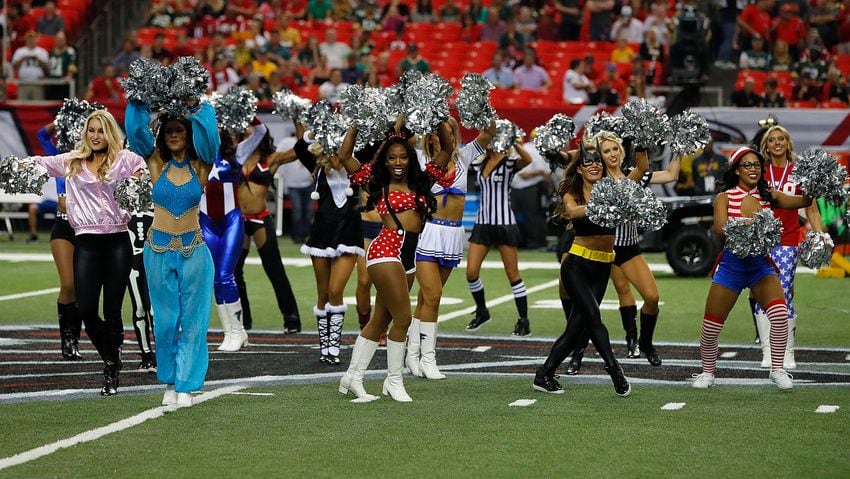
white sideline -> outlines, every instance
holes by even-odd
[[[68,448],[83,443],[93,441],[109,434],[121,431],[140,424],[148,420],[160,417],[165,413],[165,408],[161,406],[150,409],[138,414],[111,424],[90,430],[62,440],[4,458],[0,459],[0,470],[26,463],[53,453],[61,449]],[[193,403],[197,404],[227,394],[237,392],[246,386],[236,385],[221,388],[202,394],[194,398]]]

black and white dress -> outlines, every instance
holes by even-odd
[[[510,197],[511,191],[511,180],[517,171],[516,164],[519,159],[516,155],[502,158],[500,163],[490,171],[488,176],[483,176],[484,162],[473,162],[470,166],[476,175],[480,190],[480,202],[476,221],[469,242],[490,246],[497,246],[501,245],[512,246],[518,245],[521,239],[515,216],[511,207]]]
[[[305,244],[301,247],[300,252],[309,256],[332,258],[345,254],[364,255],[360,212],[358,211],[359,195],[349,182],[348,175],[344,169],[334,170],[319,168],[316,172],[316,192],[319,196],[318,204],[309,236]],[[316,157],[308,150],[309,144],[300,138],[294,147],[298,160],[310,171],[316,170]]]

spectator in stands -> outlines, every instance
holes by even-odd
[[[610,38],[610,31],[613,21],[615,6],[614,0],[587,0],[584,5],[589,11],[589,32],[591,41],[608,41]]]
[[[590,100],[590,95],[594,90],[594,85],[586,75],[585,73],[587,65],[584,59],[574,59],[570,61],[570,67],[566,72],[563,79],[563,98],[564,102],[574,104],[588,103]]]
[[[483,72],[483,76],[487,79],[497,88],[512,88],[514,84],[513,71],[504,65],[504,58],[501,52],[497,51],[492,57],[491,67]]]
[[[503,21],[499,18],[498,11],[490,8],[487,13],[487,19],[481,24],[480,33],[480,41],[497,42],[499,41],[501,36],[507,30]]]
[[[672,22],[668,15],[669,3],[665,1],[654,1],[651,5],[649,13],[643,22],[645,29],[654,28],[658,35],[658,39],[661,44],[667,46],[671,37],[670,33],[673,27]],[[734,22],[737,17],[737,13],[733,19],[733,25],[732,30],[734,33]],[[731,44],[730,46],[730,54],[731,52]]]
[[[794,63],[794,61],[790,53],[788,44],[783,40],[776,40],[773,45],[772,52],[770,58],[769,70],[774,71],[790,71]]]
[[[754,4],[750,4],[743,9],[737,20],[737,24],[739,28],[738,42],[738,46],[741,51],[746,51],[751,49],[752,39],[756,36],[763,38],[769,38],[772,23],[770,11],[775,0],[757,0]]]
[[[21,47],[14,51],[11,60],[13,67],[18,78],[22,82],[37,81],[45,78],[48,70],[49,62],[49,53],[43,48],[37,45],[38,34],[32,30],[25,34],[25,44]],[[30,100],[42,99],[44,94],[42,85],[26,85],[20,84],[18,91],[18,98]]]
[[[362,86],[365,82],[365,73],[358,65],[358,55],[352,51],[347,58],[347,64],[345,68],[341,69],[342,82],[351,85],[357,84]]]
[[[655,82],[656,76],[666,62],[664,47],[658,39],[657,31],[655,27],[651,27],[646,30],[644,40],[640,46],[639,56],[634,58],[647,62],[646,75],[646,81],[651,84]],[[635,63],[633,58],[633,64]]]
[[[129,66],[132,62],[139,58],[139,53],[132,40],[126,39],[122,41],[121,50],[113,57],[112,62],[116,72],[120,75],[123,75],[127,73]]]
[[[720,69],[734,69],[738,67],[734,60],[733,45],[736,34],[736,24],[738,15],[742,12],[738,0],[723,0],[718,6],[717,17],[719,25],[718,33],[719,37],[716,42],[718,46],[714,66]]]
[[[507,51],[510,56],[515,58],[518,57],[520,52],[522,52],[529,43],[523,34],[517,30],[515,20],[510,20],[505,23],[505,31],[499,36],[498,43],[499,48]]]
[[[288,60],[283,60],[279,62],[279,69],[274,71],[269,79],[269,86],[273,94],[283,89],[287,89],[294,92],[298,90],[303,85],[305,81],[302,75],[297,69],[292,61]]]
[[[657,74],[657,70],[649,72],[645,67],[644,62],[641,58],[637,57],[633,60],[631,74],[629,78],[628,91],[627,98],[647,98],[646,85],[651,83],[650,78],[654,79]]]
[[[263,48],[274,61],[278,62],[281,60],[289,60],[292,56],[291,49],[287,46],[283,44],[279,30],[274,29],[269,32],[269,40]]]
[[[205,59],[204,63],[212,64],[217,55],[222,54],[228,54],[228,46],[224,34],[217,31],[212,34],[210,43],[206,46],[204,54]]]
[[[456,0],[446,0],[445,4],[440,8],[439,13],[439,17],[440,21],[445,22],[453,22],[460,21],[460,17],[462,12],[459,6],[457,5]]]
[[[521,65],[514,69],[513,73],[514,81],[514,88],[526,90],[539,91],[546,91],[551,87],[552,83],[546,70],[537,64],[537,57],[534,49],[527,47],[524,52]]]
[[[253,19],[249,16],[246,17],[239,13],[242,10],[236,5],[231,5],[230,2],[225,10],[225,15],[215,21],[214,25],[215,31],[221,31],[225,36],[230,36],[237,32],[243,32],[252,30],[251,22]],[[262,28],[262,24],[259,24],[260,35]],[[258,30],[255,24],[254,31]]]
[[[518,246],[525,249],[538,249],[547,247],[546,232],[546,212],[541,206],[553,189],[550,165],[538,152],[533,142],[525,142],[523,146],[532,159],[531,163],[514,174],[511,183],[510,205],[516,217],[517,225],[520,231],[521,240]]]
[[[331,0],[309,0],[307,7],[307,16],[308,20],[323,20],[327,18],[330,18],[333,6]]]
[[[291,15],[284,13],[278,17],[275,30],[279,31],[281,43],[292,50],[301,45],[302,38],[299,30],[291,25]]]
[[[314,67],[310,69],[308,83],[312,85],[320,85],[326,82],[330,79],[332,70],[327,63],[327,59],[324,55],[320,55],[317,63]]]
[[[234,44],[228,47],[225,51],[231,66],[240,74],[249,70],[251,64],[254,59],[254,49],[248,45],[246,36],[241,32],[239,32],[233,36]]]
[[[826,79],[826,75],[828,70],[828,64],[822,57],[822,52],[819,47],[815,46],[808,49],[803,59],[794,66],[793,69],[799,79],[809,74],[821,86]]]
[[[372,31],[377,31],[381,29],[381,11],[376,0],[366,0],[359,3],[354,10],[354,16],[357,22],[363,30]]]
[[[173,59],[173,54],[166,48],[165,44],[166,38],[165,34],[160,32],[154,36],[154,42],[152,46],[152,54],[154,59],[161,62],[163,65],[167,65],[171,63]]]
[[[773,41],[783,41],[788,44],[790,53],[795,60],[799,58],[800,48],[805,39],[806,27],[805,22],[797,15],[795,6],[791,4],[783,4],[779,10],[781,14],[773,19],[771,29]]]
[[[349,84],[343,82],[341,72],[338,68],[331,71],[330,79],[321,85],[318,92],[319,96],[319,99],[327,99],[331,104],[335,105],[338,103],[340,94],[348,88]]]
[[[755,81],[752,77],[747,77],[742,88],[734,91],[731,95],[731,105],[735,107],[741,107],[745,108],[754,107],[761,107],[762,97],[754,91]]]
[[[85,97],[87,101],[104,103],[121,101],[123,96],[123,91],[117,78],[114,67],[109,63],[103,66],[102,74],[93,78],[88,87]]]
[[[486,21],[488,13],[488,9],[484,6],[482,0],[470,0],[467,8],[465,11],[469,16],[472,21],[476,23],[483,23]]]
[[[644,38],[644,26],[642,22],[633,16],[633,12],[631,6],[625,5],[620,9],[620,14],[611,26],[610,36],[611,40],[616,40],[621,37],[625,37],[628,43],[638,44],[642,42]]]
[[[249,72],[238,84],[239,86],[243,86],[248,89],[251,90],[258,101],[271,101],[272,97],[272,92],[267,79],[264,77],[259,75],[255,72]],[[275,72],[271,72],[270,76]]]
[[[184,29],[188,29],[194,20],[195,11],[193,6],[189,2],[189,0],[172,0],[171,15],[171,24],[172,28]]]
[[[348,0],[333,0],[331,12],[331,16],[334,21],[349,21],[354,18],[353,11],[353,7],[352,3]]]
[[[829,52],[839,41],[839,30],[840,24],[839,20],[840,16],[841,8],[836,1],[828,0],[816,0],[815,5],[811,8],[808,20],[809,24],[812,28],[817,29],[824,45]]]
[[[714,142],[710,136],[708,143],[703,150],[702,153],[694,158],[691,163],[691,178],[690,185],[693,189],[693,195],[715,195],[717,183],[722,179],[723,173],[728,163],[726,157],[718,153],[713,150]]]
[[[185,56],[192,56],[196,47],[189,43],[188,33],[184,30],[178,30],[174,46],[173,45],[172,51],[174,58],[177,58]]]
[[[144,43],[139,46],[139,54],[140,58],[153,59],[152,46],[152,45],[148,43]]]
[[[792,90],[792,101],[816,102],[820,101],[824,89],[815,76],[811,71],[807,71],[802,74],[798,84],[795,85]]]
[[[611,51],[610,60],[615,63],[622,64],[630,64],[637,54],[628,43],[625,37],[622,36],[617,39],[615,48]]]
[[[378,55],[374,63],[374,69],[375,73],[378,77],[381,84],[386,85],[392,84],[396,82],[398,77],[394,70],[390,66],[390,54],[385,51]]]
[[[306,17],[307,5],[307,0],[283,0],[282,5],[283,11],[294,19],[303,19]]]
[[[407,54],[398,64],[397,68],[398,76],[409,70],[416,70],[424,74],[430,73],[430,67],[427,61],[419,52],[418,46],[414,44],[410,44],[407,50]]]
[[[60,31],[55,36],[55,44],[49,55],[48,77],[51,79],[66,81],[65,85],[49,85],[46,89],[46,98],[50,99],[59,100],[69,97],[69,85],[66,83],[72,82],[78,70],[75,50],[67,44],[67,39],[65,33]]]
[[[228,9],[232,9],[236,15],[242,16],[246,18],[253,17],[256,12],[256,0],[227,0],[228,5]]]
[[[237,85],[240,80],[239,75],[234,68],[231,67],[229,59],[226,54],[222,53],[215,57],[210,76],[210,92],[216,92],[224,95],[230,88]]]
[[[271,59],[268,52],[261,49],[255,49],[254,52],[255,59],[251,63],[250,70],[267,80],[271,73],[277,69],[277,63]]]
[[[784,108],[786,105],[786,99],[783,93],[778,90],[778,82],[776,78],[767,78],[764,85],[765,85],[764,93],[762,96],[762,107],[769,108]]]
[[[531,38],[534,38],[535,41],[546,41],[553,42],[561,40],[561,26],[556,22],[555,11],[553,7],[547,6],[542,9],[540,14],[537,17],[537,21],[535,29]]]
[[[171,7],[168,1],[164,0],[153,0],[151,3],[148,13],[148,17],[146,25],[152,27],[156,27],[166,29],[171,27]]]
[[[418,23],[427,22],[436,22],[437,19],[434,13],[431,0],[416,0],[414,7],[411,13],[411,21]]]
[[[47,1],[44,6],[44,14],[38,20],[36,30],[39,34],[46,35],[55,35],[64,30],[65,26],[64,20],[61,16],[57,14],[55,1]]]
[[[330,28],[325,31],[325,42],[319,43],[319,52],[327,58],[327,62],[330,67],[338,69],[345,66],[345,60],[351,49],[349,45],[343,42],[337,40],[337,34],[336,29]]]
[[[771,54],[764,49],[765,40],[760,36],[753,36],[751,43],[751,49],[742,52],[739,61],[739,65],[741,69],[749,69],[761,71],[768,71],[771,61]]]
[[[307,38],[307,40],[305,44],[298,52],[296,59],[299,64],[305,67],[310,68],[314,67],[318,62],[318,59],[320,55],[318,38],[312,35]]]
[[[527,6],[520,6],[516,19],[514,20],[516,24],[516,29],[523,37],[528,44],[536,40],[537,21],[536,21],[535,16],[531,8]],[[547,14],[547,16],[552,16]]]
[[[480,40],[481,25],[474,21],[470,14],[467,12],[463,12],[460,17],[461,30],[460,39],[468,43],[476,42]]]
[[[7,2],[6,23],[9,27],[9,36],[11,40],[10,49],[13,52],[25,45],[26,41],[26,34],[31,31],[35,31],[37,24],[37,19],[31,14],[31,5],[29,1],[21,2]]]
[[[553,4],[554,10],[560,14],[560,39],[564,41],[577,41],[581,30],[582,14],[582,9],[579,4],[579,0],[555,0]]]
[[[841,71],[836,68],[831,68],[827,77],[827,83],[824,85],[822,101],[827,102],[841,102],[847,105],[848,101],[848,89],[846,77]]]
[[[605,73],[602,77],[596,84],[592,93],[590,93],[588,104],[599,105],[614,106],[622,104],[625,100],[628,92],[628,88],[625,82],[619,76],[616,64],[609,64],[606,68]]]
[[[264,48],[268,42],[264,29],[264,25],[259,18],[253,18],[246,21],[247,28],[244,32],[243,30],[231,32],[229,36],[232,39],[244,39],[248,48],[254,49],[259,48]]]
[[[264,21],[274,21],[278,19],[280,15],[284,14],[282,4],[282,0],[268,0],[264,2],[261,2],[257,9],[257,14],[261,16]]]

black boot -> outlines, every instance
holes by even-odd
[[[566,372],[567,375],[577,375],[581,369],[583,357],[586,346],[578,348],[574,350],[571,358],[568,364]]]
[[[654,331],[657,321],[658,314],[648,314],[641,311],[640,316],[641,329],[640,340],[640,350],[645,354],[648,361],[651,365],[656,367],[661,365],[662,361],[653,344]]]
[[[141,352],[141,362],[137,369],[141,370],[145,370],[151,373],[156,373],[156,368],[157,366],[155,352]]]
[[[554,394],[563,394],[564,392],[563,388],[557,380],[557,375],[545,373],[542,367],[537,369],[533,383],[533,389],[543,392]]]
[[[489,321],[491,317],[488,309],[486,308],[480,309],[480,308],[475,311],[473,319],[472,319],[465,328],[469,331],[475,331],[479,329],[483,324]]]
[[[83,358],[79,351],[79,340],[82,329],[82,320],[79,314],[76,303],[72,303],[68,305],[67,304],[66,313],[70,317],[65,321],[71,332],[71,353],[74,359],[72,360],[82,360]]]
[[[65,360],[74,361],[82,359],[78,348],[79,329],[78,327],[76,337],[74,331],[74,325],[76,318],[76,307],[75,303],[67,304],[57,303],[57,311],[60,330],[62,356]]]
[[[640,357],[640,351],[638,345],[638,334],[636,322],[637,314],[637,307],[634,305],[621,307],[619,309],[623,328],[626,334],[625,338],[628,352],[627,353],[627,358],[635,358]]]
[[[109,396],[117,394],[119,383],[119,373],[122,369],[121,352],[123,346],[124,332],[103,331],[97,335],[99,338],[95,344],[100,352],[105,364],[104,371],[104,382],[101,391],[101,396]]]
[[[612,380],[616,394],[621,397],[625,397],[629,395],[631,391],[630,385],[627,379],[625,378],[624,373],[620,365],[615,362],[614,364],[604,367],[605,371],[608,373]]]
[[[300,316],[297,310],[296,312],[284,315],[284,333],[287,334],[297,333],[301,332],[301,325]]]
[[[101,396],[109,396],[116,395],[118,391],[119,381],[119,373],[121,365],[112,361],[105,361],[105,365],[103,373],[104,375],[104,380],[102,388],[100,392]]]

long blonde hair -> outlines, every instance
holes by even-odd
[[[795,156],[794,149],[794,144],[791,138],[790,132],[784,127],[779,125],[775,125],[767,129],[767,130],[763,135],[759,147],[760,152],[769,163],[771,160],[771,156],[767,146],[768,138],[771,133],[775,131],[781,132],[785,137],[787,141],[788,147],[786,151],[786,157],[787,161],[793,161]]]
[[[96,173],[97,181],[104,182],[108,181],[108,173],[118,153],[122,148],[122,133],[115,119],[112,114],[105,110],[96,110],[87,117],[82,133],[80,141],[77,148],[71,152],[67,175],[72,177],[78,175],[82,170],[82,160],[90,158],[93,154],[93,150],[89,142],[87,132],[91,121],[95,119],[99,120],[103,129],[107,145],[106,161],[101,164]]]

